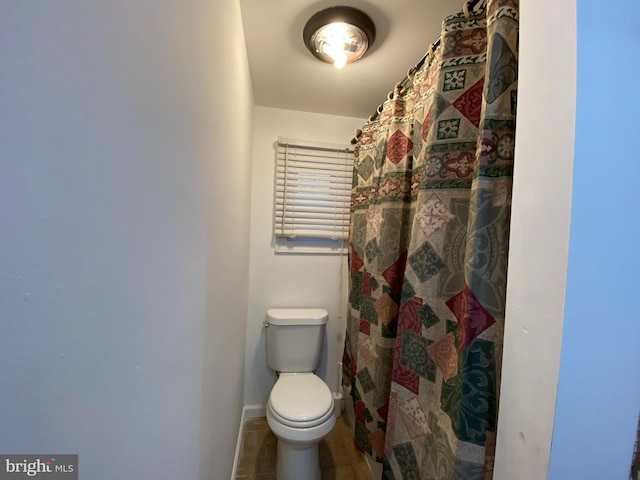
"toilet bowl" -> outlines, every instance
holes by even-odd
[[[284,373],[280,375],[269,396],[266,415],[269,426],[278,439],[276,476],[278,480],[300,480],[303,471],[305,480],[317,480],[321,479],[318,447],[318,443],[331,431],[335,424],[333,397],[327,385],[312,372],[306,373]]]

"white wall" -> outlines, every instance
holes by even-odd
[[[562,334],[571,198],[576,86],[576,0],[541,0],[520,3],[519,83],[516,144],[504,349],[494,480],[546,480],[551,445]]]
[[[279,136],[296,139],[349,144],[355,130],[363,125],[364,119],[351,118],[278,109],[256,106],[254,114],[253,167],[251,210],[251,265],[247,330],[245,385],[245,405],[264,405],[275,380],[275,374],[266,365],[266,339],[263,326],[267,309],[273,307],[314,307],[327,309],[330,315],[325,353],[318,373],[334,391],[337,379],[335,360],[342,355],[342,343],[337,340],[338,328],[336,316],[338,306],[340,265],[338,255],[274,254],[273,242],[274,143]],[[346,282],[343,288],[346,292]]]
[[[242,404],[242,385],[247,304],[252,97],[239,8],[237,0],[101,2],[78,0],[23,1],[0,0],[0,307],[0,453],[79,453],[81,479],[214,479],[229,478]]]
[[[637,112],[640,105],[637,95],[631,95],[626,84],[614,98],[610,94],[612,75],[616,78],[638,78],[640,71],[637,53],[640,38],[636,20],[640,14],[640,4],[635,0],[616,0],[612,2],[583,1],[578,3],[578,91],[575,165],[566,309],[563,336],[556,419],[554,427],[549,480],[628,480],[640,408],[640,318],[635,301],[640,258],[636,253],[640,233],[639,211],[640,199],[640,165],[637,154],[629,154],[629,143],[624,140],[637,137]],[[616,48],[612,48],[603,38],[616,38]]]

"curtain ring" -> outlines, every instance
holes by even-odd
[[[405,95],[406,91],[405,87],[403,86],[403,82],[397,82],[395,85],[394,90],[395,90],[401,95]]]
[[[415,67],[409,69],[406,76],[406,80],[412,84],[417,70]],[[406,88],[402,88],[404,89],[402,90],[406,92]]]
[[[463,6],[463,11],[466,19],[469,21],[471,20],[470,16],[469,3],[470,2],[466,1]]]
[[[371,122],[375,121],[378,116],[382,113],[383,109],[383,105],[379,105],[377,108],[375,113],[368,118],[369,122]]]

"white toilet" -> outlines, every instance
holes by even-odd
[[[278,480],[320,480],[321,476],[318,449],[318,443],[331,431],[335,424],[333,397],[329,387],[314,373],[320,361],[328,313],[325,309],[268,309],[266,322],[268,365],[278,373],[278,378],[270,394],[266,410],[266,415],[269,426],[278,439],[276,476]]]

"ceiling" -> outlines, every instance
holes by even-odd
[[[362,118],[371,115],[393,87],[422,56],[439,36],[442,21],[447,16],[462,9],[462,0],[285,0],[240,0],[253,87],[255,105]],[[374,44],[362,59],[339,70],[314,58],[302,42],[302,31],[307,20],[316,12],[334,5],[346,5],[358,8],[368,14],[375,23],[377,32]]]

